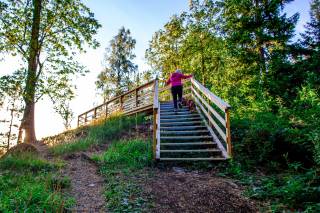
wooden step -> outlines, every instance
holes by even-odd
[[[180,114],[176,115],[174,114],[172,115],[161,115],[160,117],[161,119],[172,118],[183,118],[187,116],[188,117],[197,117],[201,118],[199,114],[192,114],[182,115],[184,114],[180,115],[182,114],[178,115]]]
[[[213,142],[191,142],[185,143],[181,142],[179,143],[173,142],[175,143],[161,143],[160,146],[160,150],[181,150],[179,149],[187,150],[191,150],[208,149],[217,149],[217,144]]]
[[[159,143],[167,141],[184,141],[188,142],[197,141],[204,141],[213,140],[213,137],[211,136],[163,136],[161,137],[160,138],[161,142]]]
[[[167,146],[181,146],[196,145],[198,146],[201,145],[205,146],[210,145],[216,145],[216,143],[212,142],[185,142],[183,143],[160,143],[160,145]]]
[[[160,127],[160,130],[163,131],[175,131],[190,130],[205,129],[207,129],[207,127],[203,125],[204,126],[197,125],[194,125],[190,126],[174,126],[164,127]]]
[[[160,132],[161,136],[170,135],[189,136],[187,135],[210,135],[210,132],[207,130],[194,130],[190,131],[186,130],[172,131],[164,131],[160,129]]]
[[[206,149],[160,149],[160,159],[161,157],[176,158],[201,158],[218,157],[222,157],[222,153],[219,149],[215,148],[208,148]]]
[[[222,161],[226,160],[226,158],[220,157],[211,157],[209,158],[160,158],[160,161]]]
[[[179,153],[190,152],[188,153],[193,152],[199,153],[202,152],[213,152],[218,153],[222,152],[218,149],[199,149],[197,150],[161,150],[160,153]]]
[[[161,115],[160,118],[160,125],[161,123],[176,122],[192,121],[201,121],[203,120],[199,117],[191,117],[187,116],[179,118],[161,118]]]
[[[174,110],[174,108],[160,108],[160,112],[162,113],[165,112],[169,112]],[[185,107],[177,109],[180,111],[189,111],[189,108]]]
[[[160,121],[160,129],[161,127],[174,126],[191,126],[193,125],[198,126],[199,124],[203,124],[203,121],[201,120],[197,121],[193,121],[181,122],[165,122],[161,123]]]
[[[170,115],[193,115],[198,113],[194,113],[189,111],[179,111],[179,110],[175,112],[173,110],[171,111],[165,112],[161,112],[160,114],[160,118],[161,116]]]

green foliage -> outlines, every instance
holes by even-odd
[[[304,86],[297,92],[298,96],[293,102],[291,108],[284,107],[280,99],[276,105],[279,110],[278,114],[273,113],[271,109],[259,109],[262,111],[249,111],[244,115],[239,115],[233,119],[233,139],[235,142],[235,157],[246,165],[256,165],[265,166],[273,168],[275,167],[286,168],[287,163],[299,162],[305,166],[310,168],[315,162],[319,163],[319,129],[315,127],[320,125],[319,120],[315,118],[320,116],[320,109],[319,105],[320,101],[320,96],[316,91],[309,86]]]
[[[95,156],[94,158],[100,165],[101,173],[105,175],[107,181],[105,194],[107,201],[107,206],[111,212],[142,212],[148,205],[148,199],[143,194],[140,184],[137,180],[142,179],[147,177],[142,177],[143,173],[143,168],[151,164],[152,158],[152,150],[150,141],[145,141],[141,139],[129,139],[131,140],[114,141],[106,152],[99,156]]]
[[[62,195],[61,189],[65,188],[69,186],[67,178],[62,179],[57,177],[54,171],[63,165],[60,163],[53,164],[37,156],[30,154],[23,154],[19,156],[6,156],[5,158],[0,160],[0,166],[1,170],[0,179],[0,211],[3,212],[58,212],[65,211],[71,207],[74,203],[73,198],[67,198]]]
[[[276,174],[271,174],[265,175],[260,172],[259,174],[255,173],[250,173],[239,163],[235,161],[230,161],[230,162],[220,167],[221,172],[220,173],[221,176],[230,176],[237,179],[243,185],[247,187],[245,194],[248,197],[270,203],[270,206],[263,210],[263,212],[288,212],[286,211],[295,212],[319,212],[320,195],[319,192],[320,178],[318,169],[309,169],[307,170],[303,169],[299,163],[289,163],[287,171]]]
[[[319,189],[320,182],[319,175],[319,171],[314,170],[310,170],[302,174],[293,174],[291,173],[278,176],[263,177],[258,184],[253,187],[247,192],[250,197],[262,200],[271,199],[271,207],[273,211],[277,212],[290,209],[295,211],[314,212],[318,212],[320,209],[320,187]]]
[[[114,140],[121,137],[123,133],[129,132],[131,128],[143,121],[143,116],[141,115],[136,117],[134,116],[121,116],[117,116],[109,117],[106,121],[99,125],[95,126],[91,126],[88,131],[88,135],[85,137],[69,143],[64,143],[53,146],[50,150],[53,154],[58,155],[79,151],[85,150],[94,145],[102,144],[104,143],[108,143],[112,140]]]
[[[98,47],[98,42],[92,37],[97,33],[97,29],[101,26],[94,17],[94,14],[80,0],[64,1],[57,1],[53,0],[43,1],[32,1],[28,0],[16,1],[10,0],[0,4],[0,52],[19,56],[22,61],[23,86],[21,96],[25,102],[24,113],[20,129],[25,131],[25,142],[33,142],[36,140],[34,126],[34,113],[30,113],[34,108],[35,103],[46,95],[52,97],[54,103],[60,102],[56,99],[63,98],[69,100],[73,97],[73,90],[75,87],[72,83],[72,79],[78,74],[83,75],[87,70],[74,59],[77,53],[84,51],[84,46],[87,45],[94,47]]]
[[[123,26],[119,31],[117,35],[110,41],[110,48],[106,49],[107,53],[106,53],[104,61],[105,65],[105,69],[98,75],[98,79],[96,82],[96,87],[101,91],[105,101],[113,96],[118,95],[124,92],[129,90],[133,87],[136,76],[137,66],[131,61],[135,58],[135,54],[133,52],[136,42],[131,36],[130,30],[126,30]]]

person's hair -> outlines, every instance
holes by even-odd
[[[176,69],[175,72],[177,73],[181,73],[183,72],[179,69]]]

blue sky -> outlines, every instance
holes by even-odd
[[[76,80],[77,90],[77,96],[71,105],[76,116],[101,102],[101,100],[96,94],[94,83],[98,74],[103,69],[101,64],[105,50],[113,36],[115,36],[122,25],[131,30],[132,35],[137,41],[135,52],[137,57],[135,61],[141,71],[148,68],[145,62],[144,57],[145,50],[148,48],[148,41],[151,39],[154,32],[162,28],[172,15],[181,13],[183,11],[187,11],[189,0],[84,0],[85,4],[94,12],[96,17],[102,25],[97,37],[102,46],[95,50],[88,49],[86,54],[79,55],[80,61],[89,68],[90,73],[86,76]],[[37,136],[41,137],[61,132],[63,129],[62,122],[59,117],[55,114],[51,108],[51,104],[48,100],[44,100],[36,105],[36,124]],[[309,19],[309,0],[296,0],[286,6],[285,11],[290,16],[297,12],[300,12],[300,20],[296,28],[297,32],[303,32],[303,26]],[[6,61],[0,61],[0,75],[7,73],[16,69],[19,65],[17,58],[7,57]],[[77,124],[75,118],[73,125]]]

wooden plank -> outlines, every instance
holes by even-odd
[[[226,123],[225,119],[223,119],[221,115],[212,108],[200,95],[196,90],[192,88],[193,93],[198,97],[196,98],[199,98],[202,103],[204,103],[207,108],[220,122],[224,127],[226,127]]]
[[[154,83],[154,92],[153,107],[154,109],[158,109],[159,107],[159,89],[158,80],[156,79]]]
[[[139,98],[138,94],[138,90],[136,88],[135,93],[135,107],[138,107],[138,96]]]
[[[143,89],[142,88],[150,86],[154,84],[154,80],[152,81],[151,81],[138,87],[124,93],[109,100],[108,102],[112,102],[121,97],[121,96],[125,96],[129,94],[129,93],[133,93],[136,89],[139,90]]]
[[[223,111],[228,108],[232,108],[231,107],[228,103],[225,102],[220,98],[214,94],[208,89],[201,84],[196,80],[193,77],[191,81],[191,83],[197,88],[210,100],[214,103]]]
[[[126,115],[138,112],[142,112],[153,107],[153,104],[148,104],[150,105],[144,105],[137,108],[133,108],[132,110],[125,111],[125,114],[128,114]]]
[[[226,121],[226,133],[227,139],[226,137],[227,141],[226,141],[227,143],[227,151],[229,156],[232,157],[232,151],[231,136],[230,121],[230,113],[229,109],[226,109],[225,113]]]
[[[156,155],[157,139],[157,120],[158,108],[154,108],[153,111],[153,159],[156,160]]]
[[[198,99],[195,96],[195,100],[198,105],[201,109],[202,111],[206,116],[212,125],[213,125],[220,135],[224,140],[225,142],[226,140],[226,136],[225,134],[218,125],[212,118],[204,108]]]

